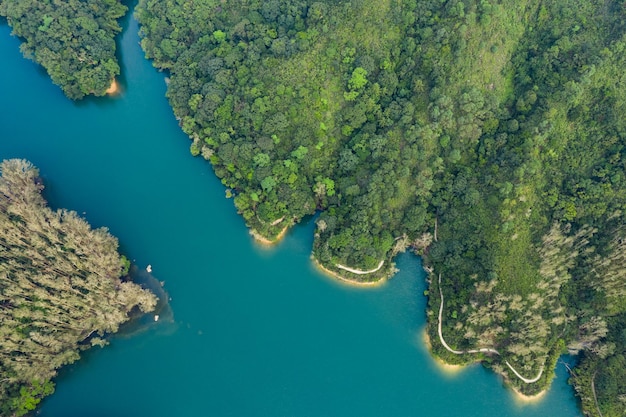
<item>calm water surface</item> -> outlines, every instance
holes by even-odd
[[[82,213],[94,227],[106,225],[120,240],[122,250],[140,266],[152,264],[154,277],[164,282],[172,298],[173,320],[161,320],[142,333],[114,339],[108,347],[87,352],[82,361],[60,372],[56,393],[42,404],[41,417],[78,417],[305,416],[525,416],[581,416],[561,364],[547,397],[535,404],[519,404],[497,376],[476,365],[451,376],[441,371],[429,356],[420,336],[425,323],[424,275],[418,258],[403,254],[397,262],[401,272],[383,288],[363,290],[342,286],[317,272],[310,263],[313,225],[310,220],[294,228],[277,248],[263,249],[255,245],[207,163],[189,156],[189,142],[179,129],[166,100],[164,76],[153,69],[139,48],[136,22],[128,19],[121,41],[124,92],[117,98],[90,99],[76,105],[65,98],[39,67],[22,58],[5,22],[0,23],[0,158],[25,157],[40,167],[47,187],[44,195],[53,207],[66,207]]]

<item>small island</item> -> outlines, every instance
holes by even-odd
[[[13,159],[0,162],[0,335],[0,415],[4,417],[23,415],[35,409],[40,400],[54,391],[53,379],[58,369],[79,359],[79,352],[94,346],[105,346],[107,335],[116,332],[121,324],[129,320],[129,313],[135,311],[148,312],[153,310],[157,302],[155,295],[126,279],[130,262],[117,252],[118,242],[105,228],[93,229],[73,211],[49,209],[41,194],[43,187],[38,170],[26,160]]]

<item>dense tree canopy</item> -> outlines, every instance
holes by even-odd
[[[623,0],[579,0],[323,1],[193,1],[140,0],[138,12],[146,55],[172,75],[167,95],[182,128],[192,139],[191,154],[204,157],[235,196],[235,205],[250,227],[268,238],[319,209],[313,254],[325,267],[354,280],[374,280],[393,273],[393,256],[411,245],[423,253],[428,267],[443,277],[441,287],[446,301],[442,330],[449,344],[461,351],[490,346],[501,354],[455,355],[434,342],[435,353],[454,363],[483,359],[524,393],[536,393],[550,382],[556,357],[568,346],[584,358],[573,379],[582,398],[588,398],[594,374],[598,405],[582,400],[587,414],[624,415],[625,379],[612,380],[624,358],[623,324],[626,262],[622,256],[626,202],[626,140],[624,71],[626,18]],[[524,375],[542,375],[538,382],[526,385],[503,364],[508,363]],[[438,280],[431,280],[431,313],[439,308]],[[430,335],[437,341],[437,314],[431,314]],[[377,270],[368,274],[356,274],[345,269]]]
[[[36,168],[25,160],[8,160],[0,163],[0,310],[0,416],[22,415],[35,408],[39,401],[54,390],[51,378],[55,376],[57,369],[78,359],[80,351],[96,345],[104,345],[104,335],[117,331],[119,325],[128,320],[128,312],[137,307],[145,312],[154,309],[157,297],[132,282],[121,280],[120,276],[128,271],[128,262],[117,253],[117,240],[104,229],[92,230],[89,225],[74,212],[63,210],[51,211],[40,194],[43,188]]]
[[[127,9],[119,0],[64,0],[60,1],[44,0],[0,0],[0,16],[5,16],[14,33],[25,40],[21,47],[23,53],[37,62],[45,68],[55,84],[59,85],[67,96],[72,99],[79,99],[91,94],[102,96],[111,85],[116,75],[120,74],[120,68],[115,55],[116,48],[114,37],[121,29],[116,20],[126,13]]]

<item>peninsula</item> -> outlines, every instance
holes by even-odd
[[[25,160],[13,159],[0,162],[0,335],[0,416],[21,416],[35,409],[40,400],[54,391],[53,378],[59,368],[79,359],[79,352],[94,346],[106,345],[106,335],[116,332],[120,324],[128,320],[128,314],[136,308],[146,313],[154,308],[157,300],[152,293],[127,280],[129,262],[117,252],[118,241],[104,229],[93,229],[74,212],[65,210],[52,211],[41,196],[43,186],[37,169]]]
[[[126,13],[127,9],[119,0],[92,0],[88,2],[77,0],[67,0],[56,2],[45,0],[0,0],[0,16],[6,17],[8,23],[13,29],[13,34],[24,40],[21,49],[25,56],[42,65],[46,70],[55,84],[59,86],[68,97],[75,100],[88,95],[103,96],[108,94],[115,77],[120,74],[120,68],[115,54],[116,50],[115,37],[121,30],[117,20]]]

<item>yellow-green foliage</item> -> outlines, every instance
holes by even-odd
[[[167,95],[184,131],[193,138],[192,152],[209,160],[224,184],[236,192],[235,205],[251,227],[271,238],[283,227],[281,218],[298,220],[319,210],[313,253],[318,262],[352,279],[371,280],[390,273],[393,257],[408,242],[417,242],[431,269],[445,277],[443,326],[449,344],[460,351],[493,346],[502,354],[490,360],[496,368],[508,373],[504,360],[528,376],[553,365],[564,345],[579,346],[589,355],[610,354],[611,320],[623,310],[623,288],[620,221],[610,214],[626,208],[626,138],[624,72],[625,62],[623,2],[594,0],[314,1],[310,0],[205,2],[142,0],[138,12],[146,53],[158,67],[172,71]],[[545,387],[553,375],[547,369],[542,379],[521,389],[530,394]],[[376,273],[352,276],[336,265],[365,270],[375,269],[383,259],[386,267]],[[434,343],[436,353],[449,358],[456,356]],[[434,238],[427,249],[422,241],[427,232]]]
[[[80,350],[104,343],[102,336],[117,331],[120,324],[128,320],[128,314],[135,306],[146,312],[155,308],[156,300],[154,295],[135,284],[121,281],[120,277],[124,265],[117,251],[118,241],[103,228],[94,230],[74,212],[63,210],[51,211],[40,194],[43,187],[36,168],[26,160],[6,160],[0,164],[0,304],[0,403],[0,414],[5,415],[27,411],[51,391],[50,379],[56,375],[57,369],[78,359]]]

